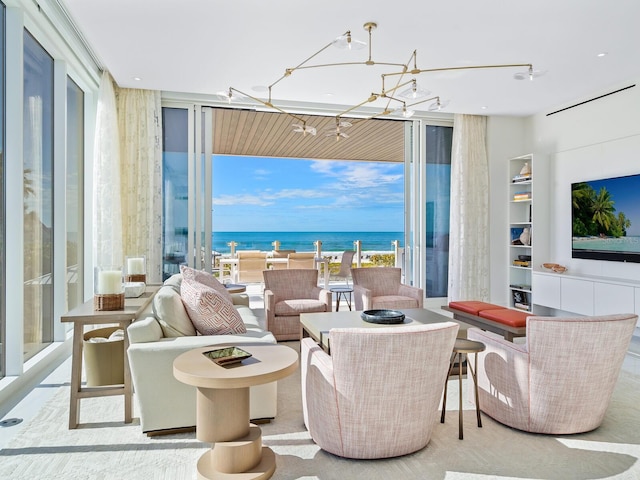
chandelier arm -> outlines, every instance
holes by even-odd
[[[331,67],[343,66],[356,65],[366,65],[366,62],[339,62],[341,63],[336,63],[320,64],[312,65],[297,67],[295,69],[291,69],[291,73],[296,70],[312,69],[316,68]]]
[[[509,68],[522,67],[533,68],[532,64],[497,64],[493,65],[483,65],[469,66],[449,67],[445,67],[426,69],[414,69],[407,72],[395,72],[384,74],[387,76],[395,76],[402,75],[408,73],[415,75],[422,73],[438,72],[443,71],[453,71],[466,70],[481,69],[504,68]]]
[[[369,98],[364,101],[345,110],[337,114],[336,117],[340,117],[352,111],[369,103],[378,99],[380,95],[373,93],[372,94]]]
[[[235,88],[231,87],[229,89],[249,98],[254,101],[267,107],[276,110],[281,113],[285,114],[296,120],[300,122],[306,123],[306,120],[296,115],[286,111],[270,102],[265,102],[265,101],[245,93]]]
[[[305,67],[302,67],[308,62],[327,49],[331,46],[333,42],[330,42],[315,53],[310,56],[295,67],[286,69],[284,75],[283,75],[270,85],[270,88],[274,86],[285,78],[289,76],[294,71]],[[345,33],[344,35],[346,35],[346,31]]]
[[[436,96],[432,97],[425,99],[409,104],[406,105],[407,108],[420,104],[428,102],[434,100],[439,100],[440,98],[439,96]]]

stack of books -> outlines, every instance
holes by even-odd
[[[531,192],[516,192],[518,193],[514,193],[513,198],[514,201],[520,201],[527,200],[531,199]]]
[[[529,181],[532,179],[532,175],[530,173],[528,174],[521,174],[515,175],[512,179],[512,183],[519,183],[527,181]]]

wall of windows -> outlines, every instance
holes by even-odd
[[[84,188],[84,151],[85,147],[84,136],[85,129],[84,108],[85,110],[84,92],[71,78],[67,77],[67,83],[66,94],[67,98],[66,153],[66,258],[66,304],[63,309],[67,311],[77,306],[83,302],[83,293],[84,281],[83,268],[84,264],[83,257],[84,244],[83,225],[84,208],[83,204]]]
[[[5,160],[4,151],[5,153],[5,104],[4,100],[5,94],[5,30],[5,5],[0,1],[0,379],[5,375],[5,350],[4,346],[6,334],[5,331],[5,269],[5,256],[6,252],[5,243]]]
[[[449,224],[450,203],[451,153],[453,127],[427,125],[425,132],[426,162],[426,203],[425,207],[426,223],[426,277],[425,294],[427,298],[438,297],[446,297],[448,292]]]
[[[26,29],[24,33],[23,148],[23,174],[24,190],[23,199],[24,221],[24,339],[25,360],[30,358],[53,340],[53,175],[53,59]]]

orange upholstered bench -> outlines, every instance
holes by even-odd
[[[526,336],[526,320],[531,314],[528,312],[512,309],[485,302],[477,301],[456,301],[450,303],[442,308],[453,313],[455,319],[470,324],[479,328],[503,335],[505,339],[512,341],[516,337]]]

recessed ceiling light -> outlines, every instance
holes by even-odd
[[[133,80],[136,81],[141,81],[141,78],[139,77],[133,77]]]
[[[597,57],[604,57],[608,55],[608,52],[601,52],[597,54]]]
[[[485,105],[480,107],[482,110],[485,110],[489,107]]]
[[[333,97],[334,95],[334,93],[326,92],[328,93],[324,93],[323,96],[328,97]]]

